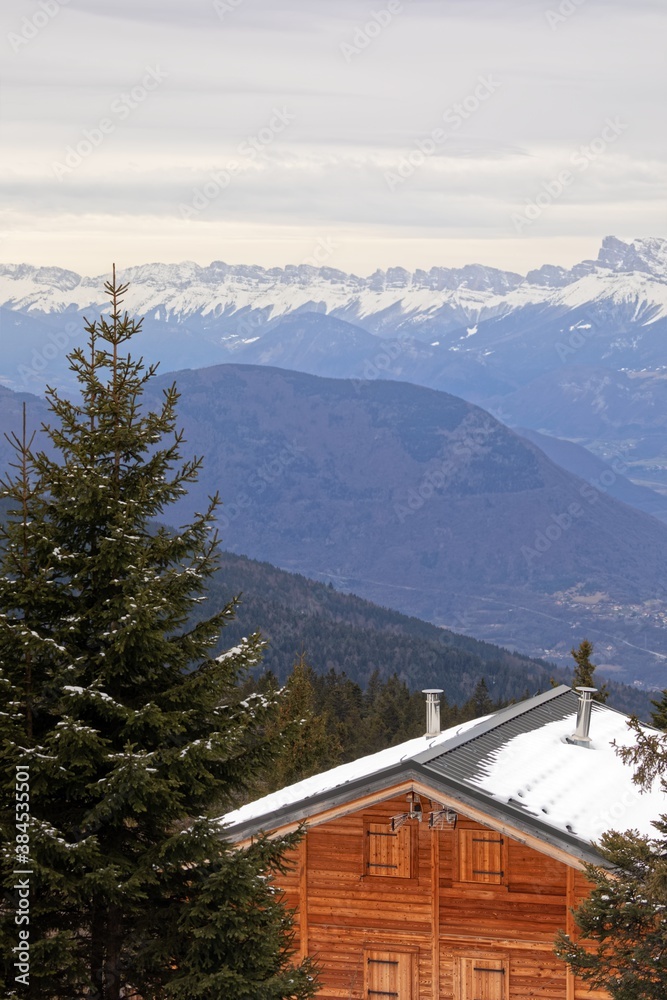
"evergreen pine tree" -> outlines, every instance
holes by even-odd
[[[316,690],[316,708],[327,720],[330,739],[342,748],[342,762],[353,760],[363,755],[367,751],[365,747],[365,728],[363,718],[363,694],[359,685],[351,680],[344,672],[339,673],[331,668],[324,676],[315,678]]]
[[[489,693],[485,678],[481,678],[477,684],[470,699],[465,708],[469,709],[472,718],[488,715],[498,707],[494,704]]]
[[[573,687],[598,687],[597,691],[593,696],[593,700],[602,703],[606,703],[609,693],[606,683],[599,686],[594,682],[594,673],[597,666],[590,661],[593,653],[593,644],[584,638],[577,649],[572,648],[571,653],[575,661],[575,666],[572,684]]]
[[[562,933],[558,935],[556,952],[593,989],[604,989],[616,1000],[664,1000],[667,993],[667,815],[655,820],[657,837],[640,836],[634,831],[604,833],[596,847],[608,867],[587,865],[585,871],[594,887],[590,895],[574,912],[575,921],[582,936],[594,945],[586,947]],[[662,735],[648,735],[635,720],[633,724],[637,740],[636,746],[619,748],[618,753],[625,761],[637,767],[635,779],[640,786],[648,787],[659,777],[667,793],[667,742]]]
[[[3,996],[55,998],[220,1000],[306,998],[316,991],[310,962],[294,965],[290,956],[290,917],[270,883],[293,836],[233,851],[223,840],[212,810],[231,807],[272,759],[274,750],[264,734],[271,707],[266,698],[239,699],[237,681],[261,657],[261,639],[255,634],[216,658],[212,653],[222,627],[234,617],[234,601],[193,625],[191,612],[205,597],[206,581],[217,566],[217,540],[213,526],[217,498],[189,524],[173,532],[154,523],[196,478],[201,460],[181,461],[182,436],[176,429],[177,388],[169,388],[157,413],[142,408],[142,392],[156,371],[123,351],[139,327],[120,309],[125,287],[113,275],[111,317],[87,324],[88,351],[77,349],[69,356],[82,396],[71,402],[52,389],[47,393],[54,424],[46,430],[58,458],[34,451],[26,436],[14,438],[16,469],[1,486],[10,506],[0,569],[0,778],[3,790],[0,829],[3,897],[0,909],[0,980]],[[29,868],[30,983],[17,983],[12,949],[17,945],[15,868]],[[30,819],[16,834],[14,793],[18,766],[29,769]]]
[[[663,689],[661,700],[652,700],[650,705],[653,705],[655,710],[651,714],[652,724],[657,728],[667,732],[667,689]]]
[[[368,752],[375,752],[405,740],[404,725],[407,704],[410,696],[406,686],[394,675],[382,681],[379,671],[375,670],[371,676],[364,698],[364,723],[368,744]]]
[[[269,732],[282,742],[281,752],[272,768],[269,791],[281,788],[334,766],[340,762],[341,746],[337,739],[329,734],[329,722],[326,711],[318,713],[315,706],[314,673],[302,653],[294,665],[283,692],[275,723],[269,727]]]

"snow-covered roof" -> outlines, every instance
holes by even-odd
[[[578,695],[565,685],[488,716],[447,730],[434,738],[421,737],[316,775],[266,796],[221,817],[225,835],[237,840],[313,817],[324,810],[412,778],[431,788],[435,799],[439,791],[447,801],[457,800],[463,813],[468,806],[587,860],[595,859],[590,846],[606,829],[636,829],[646,835],[656,834],[651,822],[667,811],[667,799],[658,780],[651,789],[643,793],[633,781],[633,768],[623,763],[612,745],[630,745],[635,740],[626,716],[605,705],[594,703],[590,727],[591,745],[585,748],[566,741],[576,728]]]
[[[454,737],[469,730],[490,717],[486,716],[450,728],[433,737],[421,736],[395,746],[338,766],[327,771],[302,780],[247,804],[221,817],[220,822],[233,827],[273,816],[277,811],[302,802],[322,793],[337,791],[363,778],[375,775],[406,761],[410,761],[419,754],[441,746]]]
[[[560,829],[589,841],[597,840],[605,830],[635,828],[642,834],[656,835],[652,823],[661,812],[667,812],[667,801],[656,781],[656,788],[645,794],[632,781],[632,769],[623,763],[611,743],[626,747],[634,742],[634,736],[628,728],[626,716],[594,704],[591,725],[592,744],[584,749],[565,741],[575,730],[576,712],[533,731],[519,734],[490,754],[483,762],[481,772],[469,780],[501,801],[519,803],[521,807]]]

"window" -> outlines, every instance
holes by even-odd
[[[382,1000],[382,998],[394,998],[394,1000],[417,1000],[417,992],[414,981],[415,957],[412,953],[373,950],[364,952],[365,980],[364,996],[369,1000]]]
[[[461,958],[459,968],[460,984],[459,993],[461,1000],[506,1000],[508,995],[507,988],[507,963],[502,959]]]
[[[394,832],[387,823],[365,822],[365,873],[369,875],[389,876],[407,878],[412,877],[413,833],[413,826],[407,823]]]
[[[458,834],[458,863],[460,881],[488,884],[502,884],[505,879],[505,844],[502,836],[491,830],[478,829],[480,830],[459,829]]]

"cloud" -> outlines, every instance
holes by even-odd
[[[20,232],[43,232],[62,218],[150,218],[179,233],[179,208],[214,173],[235,159],[240,164],[228,188],[191,222],[189,233],[218,223],[311,233],[313,225],[350,227],[362,242],[381,229],[388,237],[426,239],[424,233],[486,233],[489,239],[505,240],[508,215],[564,166],[575,150],[594,139],[609,116],[620,115],[629,126],[615,147],[596,160],[540,222],[542,232],[593,240],[615,229],[629,234],[644,230],[652,208],[654,220],[665,203],[665,136],[661,125],[664,88],[659,72],[667,11],[655,0],[584,0],[563,23],[552,29],[545,17],[561,0],[404,0],[390,20],[375,17],[389,4],[341,0],[285,0],[278,13],[274,0],[234,0],[222,18],[210,0],[122,0],[92,4],[72,0],[15,52],[7,45],[4,139],[10,166],[3,171],[5,211],[13,207]],[[499,81],[497,92],[465,118],[412,175],[392,191],[384,178],[441,126],[448,109],[471,106],[479,79],[490,76]],[[121,94],[133,92],[150,66],[163,68],[165,82],[120,121],[110,110]],[[76,169],[57,180],[53,168],[107,117],[115,127]],[[239,154],[239,148],[257,135],[279,108],[288,108],[295,121],[255,158]],[[4,36],[19,31],[27,15],[23,0],[8,0],[3,9]],[[11,233],[0,248],[6,259],[13,257]],[[346,59],[344,44],[359,49]]]

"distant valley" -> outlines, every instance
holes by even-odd
[[[282,683],[302,651],[319,675],[334,669],[366,688],[375,670],[382,680],[395,674],[414,691],[430,686],[443,687],[448,703],[460,705],[472,695],[479,679],[483,677],[494,700],[522,699],[526,694],[548,689],[554,672],[549,664],[443,629],[413,617],[409,617],[297,575],[284,572],[268,564],[223,551],[220,569],[210,584],[208,608],[222,605],[233,594],[242,593],[236,620],[223,631],[222,642],[224,649],[257,627],[268,641],[262,666],[273,671]],[[650,697],[639,689],[610,680],[610,703],[620,710],[648,719],[651,711]],[[572,658],[562,674],[557,672],[556,680],[570,680]]]
[[[619,680],[664,687],[667,640],[664,568],[667,563],[667,526],[650,515],[637,511],[554,464],[532,443],[509,430],[482,409],[450,395],[400,382],[376,381],[362,385],[258,366],[226,365],[175,374],[180,393],[179,420],[185,430],[189,451],[207,456],[201,479],[172,515],[185,519],[206,503],[206,497],[219,489],[224,501],[220,520],[223,542],[230,550],[275,564],[443,626],[570,667],[569,649],[585,636],[595,642],[598,661]],[[6,390],[0,392],[2,426],[18,426],[21,396]],[[173,376],[165,374],[152,383],[148,398],[156,405]],[[30,397],[31,425],[44,418],[45,401]]]
[[[395,676],[413,692],[428,687],[443,687],[447,704],[460,707],[473,697],[478,684],[483,680],[494,703],[515,700],[549,689],[551,682],[569,682],[573,659],[560,671],[551,664],[434,625],[375,604],[335,588],[223,549],[220,553],[219,568],[208,582],[205,601],[198,605],[194,618],[208,616],[238,597],[234,618],[222,631],[217,651],[226,650],[251,633],[259,630],[266,643],[261,663],[254,671],[255,676],[269,670],[282,685],[302,653],[318,675],[324,677],[333,673],[367,690],[375,678],[385,683]],[[652,711],[650,694],[636,687],[609,680],[610,705],[648,720]],[[0,499],[0,521],[7,517],[8,503]],[[423,709],[420,699],[418,719],[421,723]]]
[[[181,394],[180,415],[189,442],[208,459],[200,482],[183,504],[186,513],[201,507],[206,496],[219,488],[223,496],[222,533],[228,548],[335,585],[379,603],[525,653],[567,663],[570,647],[585,635],[595,642],[599,657],[620,680],[664,684],[667,655],[666,526],[556,466],[537,447],[511,432],[486,412],[448,394],[396,382],[379,381],[360,387],[348,380],[331,380],[257,366],[220,366],[176,375]]]
[[[667,240],[605,238],[597,258],[568,269],[546,265],[523,275],[477,265],[412,272],[394,268],[362,278],[327,267],[294,266],[270,269],[226,264],[148,264],[126,270],[128,310],[146,318],[136,346],[165,373],[175,369],[182,394],[180,412],[191,446],[207,457],[202,482],[183,507],[184,516],[218,488],[224,498],[223,537],[231,548],[468,634],[567,665],[570,646],[587,634],[612,677],[662,688],[667,675]],[[72,387],[66,352],[83,340],[82,319],[104,308],[103,281],[54,267],[1,266],[0,307],[4,348],[0,366],[0,413],[3,429],[18,426],[22,393],[42,393],[46,383]],[[44,403],[28,395],[34,424],[44,417]],[[0,440],[0,465],[8,459],[7,443]]]

